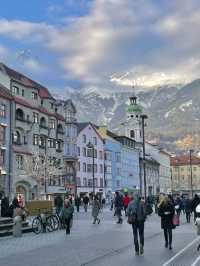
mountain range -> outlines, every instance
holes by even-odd
[[[78,90],[67,90],[60,98],[66,97],[72,99],[77,109],[77,117],[79,121],[90,121],[99,125],[107,125],[109,129],[118,134],[121,123],[125,120],[125,106],[130,96],[137,94],[139,104],[143,107],[143,111],[148,115],[147,126],[145,130],[146,134],[147,140],[153,143],[161,146],[171,152],[176,152],[185,151],[191,148],[198,150],[200,149],[200,82],[200,78],[190,83],[185,85],[168,85],[156,87],[146,90],[145,88],[135,91],[134,88],[124,91],[124,90],[113,92],[106,91],[99,88],[90,88]]]

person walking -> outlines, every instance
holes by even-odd
[[[59,216],[63,207],[63,200],[61,196],[59,195],[57,195],[54,200],[54,204],[56,208],[56,212]]]
[[[191,211],[191,201],[189,197],[188,196],[185,200],[184,205],[185,205],[185,209],[186,219],[187,223],[190,223]]]
[[[172,247],[172,229],[174,228],[173,221],[173,216],[175,212],[174,206],[172,204],[167,196],[165,196],[159,205],[158,210],[158,214],[161,218],[161,228],[162,228],[164,232],[165,244],[165,248],[168,248],[168,246],[171,251]]]
[[[87,211],[87,210],[89,202],[89,198],[86,194],[83,199],[84,209],[86,213]]]
[[[146,218],[146,214],[145,203],[137,196],[135,196],[134,199],[131,200],[128,206],[127,211],[128,220],[129,220],[131,216],[132,222],[131,221],[132,226],[134,239],[135,253],[137,255],[142,255],[144,252],[144,225]],[[138,233],[139,235],[139,243],[138,240]]]
[[[96,220],[98,224],[100,223],[100,219],[98,217],[101,207],[100,201],[99,200],[97,196],[94,196],[94,199],[92,205],[92,215],[94,219],[93,222],[93,224],[96,224]]]
[[[191,209],[193,213],[194,211],[194,222],[196,219],[197,215],[196,211],[196,207],[200,204],[200,199],[198,195],[196,193],[195,195],[191,202]]]
[[[127,212],[126,211],[128,207],[128,205],[130,201],[130,196],[129,198],[128,194],[125,194],[123,198],[123,203],[125,214],[127,217]]]
[[[73,216],[74,210],[74,208],[71,203],[69,199],[65,199],[64,204],[64,206],[61,212],[61,220],[62,220],[64,225],[66,229],[66,234],[70,234],[70,231],[72,223]]]
[[[115,209],[115,213],[118,219],[117,223],[120,224],[122,224],[123,223],[122,214],[121,212],[123,208],[123,198],[119,193],[117,190],[115,194],[116,195],[115,198],[115,203],[114,201]]]
[[[80,208],[81,202],[81,198],[78,196],[76,196],[75,199],[75,204],[77,211],[78,213]]]

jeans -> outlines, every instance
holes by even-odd
[[[144,246],[144,222],[138,222],[133,224],[132,224],[134,239],[135,251],[138,252],[139,252],[138,234],[139,232],[139,237],[140,245],[143,246]]]
[[[172,244],[172,229],[164,229],[164,236],[166,245],[168,245],[168,243],[170,247]]]
[[[86,211],[87,213],[88,204],[84,204],[85,213]]]
[[[80,205],[76,205],[77,212],[79,212],[79,209]]]

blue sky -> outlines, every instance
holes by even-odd
[[[28,75],[53,89],[60,90],[70,87],[77,89],[84,87],[91,87],[104,88],[112,90],[122,87],[140,86],[140,85],[149,87],[167,83],[183,83],[200,77],[200,40],[198,36],[200,25],[200,0],[175,0],[171,1],[165,0],[33,0],[8,0],[1,3],[0,16],[0,60],[12,67]]]

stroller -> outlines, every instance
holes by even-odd
[[[196,213],[195,226],[196,224],[197,231],[197,235],[200,235],[200,203],[198,206],[197,204],[196,210],[195,208]],[[197,248],[197,252],[198,251],[200,250],[200,243]]]

